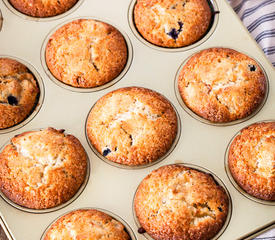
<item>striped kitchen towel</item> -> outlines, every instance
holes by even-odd
[[[271,62],[275,68],[275,0],[228,0],[233,8],[249,31],[257,42],[262,48],[264,52]]]

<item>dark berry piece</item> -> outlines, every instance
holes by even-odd
[[[109,148],[106,148],[103,152],[103,156],[105,157],[112,152],[111,151]]]
[[[251,72],[257,71],[256,70],[256,66],[252,64],[249,64],[248,66]]]
[[[7,99],[9,104],[15,106],[13,105],[18,105],[18,101],[17,98],[11,95],[10,96],[9,95]]]
[[[224,212],[223,211],[221,207],[218,207],[218,209],[220,212]]]
[[[184,22],[179,21],[178,23],[179,27],[178,32],[181,32],[182,31],[183,23]]]
[[[142,227],[141,226],[138,230],[139,235],[140,234],[142,234],[146,233],[145,229]]]
[[[168,35],[175,40],[177,39],[179,35],[182,30],[183,24],[180,20],[178,23],[179,27],[179,29],[172,28],[170,32],[166,34]]]
[[[171,28],[173,29],[168,33],[166,34],[168,35],[172,38],[176,40],[178,38],[178,34],[176,29],[175,28]]]

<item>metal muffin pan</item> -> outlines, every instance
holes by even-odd
[[[115,213],[125,220],[133,230],[137,239],[143,240],[147,239],[138,233],[132,212],[132,201],[136,190],[142,179],[154,169],[164,165],[176,163],[190,163],[205,168],[214,173],[223,181],[232,198],[232,215],[230,223],[219,239],[231,240],[241,238],[244,234],[250,238],[255,232],[262,232],[261,227],[275,225],[275,207],[257,203],[243,196],[231,183],[224,168],[224,155],[229,142],[234,134],[244,127],[252,123],[269,119],[274,119],[275,111],[274,105],[275,99],[275,73],[274,69],[228,4],[226,0],[216,0],[217,8],[220,12],[217,20],[217,25],[211,36],[199,45],[184,49],[179,49],[172,51],[149,47],[140,41],[131,29],[128,19],[128,13],[132,0],[124,0],[110,1],[104,0],[84,0],[79,7],[63,18],[57,18],[51,21],[33,21],[28,18],[22,18],[7,8],[3,1],[0,1],[0,8],[5,19],[0,36],[0,55],[15,56],[31,64],[39,72],[45,86],[45,98],[39,113],[26,125],[11,132],[0,134],[0,140],[1,146],[15,135],[29,130],[43,128],[49,126],[59,129],[64,129],[78,138],[86,150],[91,162],[90,178],[84,190],[77,199],[65,207],[53,212],[40,214],[21,211],[0,199],[0,220],[10,238],[18,240],[24,239],[33,240],[40,239],[49,224],[64,213],[81,208],[98,207]],[[176,108],[180,116],[182,128],[180,138],[177,145],[167,158],[153,166],[141,169],[132,170],[117,168],[102,161],[89,147],[85,134],[85,122],[90,109],[100,97],[113,90],[128,86],[139,86],[148,88],[163,94]],[[248,54],[261,64],[269,80],[269,94],[266,102],[262,109],[252,118],[238,124],[220,127],[204,124],[190,116],[183,110],[177,99],[174,89],[174,81],[177,71],[183,62],[193,54],[208,47],[229,47]],[[108,22],[117,27],[128,35],[133,47],[133,61],[129,69],[122,79],[106,89],[99,91],[86,93],[70,91],[55,84],[48,76],[41,63],[41,49],[44,40],[52,30],[64,22],[83,16],[91,16]]]

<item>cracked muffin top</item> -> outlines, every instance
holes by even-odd
[[[65,240],[72,239],[98,240],[130,240],[130,238],[124,227],[121,223],[110,216],[109,215],[98,210],[90,209],[79,210],[73,211],[65,215],[60,218],[50,227],[45,236],[44,240],[52,240],[61,239]]]
[[[109,160],[123,165],[134,166],[147,164],[157,160],[168,152],[172,145],[176,137],[177,131],[177,117],[174,109],[168,100],[158,93],[148,89],[137,87],[128,87],[119,89],[109,93],[101,98],[92,109],[88,117],[87,124],[87,133],[90,141],[97,151]]]
[[[201,39],[210,27],[211,19],[211,10],[207,0],[137,0],[134,10],[134,22],[138,31],[142,36],[144,38],[151,43],[163,47],[168,47],[172,48],[190,45]]]
[[[63,13],[67,11],[73,7],[78,1],[79,0],[9,0],[10,4],[17,10],[24,14],[34,17],[37,17],[42,18],[55,16]]]
[[[123,35],[114,27],[106,23],[90,19],[79,19],[66,24],[57,30],[49,39],[46,49],[46,62],[49,69],[55,78],[68,85],[81,88],[90,88],[100,86],[116,78],[123,70],[126,64],[128,56],[127,46]]]
[[[26,119],[32,112],[35,108],[37,104],[40,91],[36,80],[34,76],[27,67],[20,63],[15,60],[10,59],[6,58],[0,58],[0,112],[1,116],[0,121],[0,129],[8,128],[16,125]]]
[[[228,159],[228,163],[231,174],[240,187],[246,191],[249,194],[259,199],[275,201],[275,122],[258,123],[253,124],[242,130],[239,135],[236,136],[230,147]]]
[[[84,149],[78,139],[71,135],[64,134],[64,130],[56,130],[52,128],[48,128],[43,130],[26,132],[16,136],[11,139],[11,143],[6,146],[0,155],[0,189],[10,200],[24,207],[35,209],[45,209],[54,207],[66,202],[74,196],[84,181],[86,175],[87,163],[87,157]]]
[[[211,48],[202,51],[192,56],[187,63],[183,66],[178,79],[178,86],[181,97],[188,108],[201,117],[215,123],[224,123],[245,118],[252,114],[263,103],[267,89],[267,82],[264,74],[260,66],[252,59],[246,55],[231,49],[223,48]]]
[[[153,171],[142,181],[137,190],[134,201],[134,207],[137,218],[141,226],[142,231],[148,233],[153,239],[164,240],[204,240],[211,239],[220,231],[224,224],[228,215],[229,201],[228,197],[224,189],[216,183],[211,175],[182,165],[167,165]]]

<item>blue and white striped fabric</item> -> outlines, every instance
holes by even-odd
[[[249,31],[257,42],[262,48],[267,57],[268,57],[275,68],[275,0],[228,0],[233,8]]]

